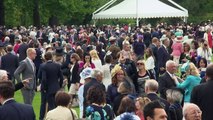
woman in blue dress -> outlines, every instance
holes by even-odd
[[[177,86],[177,88],[181,88],[185,90],[184,98],[184,102],[187,103],[191,102],[190,101],[190,99],[191,93],[194,87],[200,84],[201,79],[200,76],[199,71],[195,65],[193,65],[195,64],[191,62],[187,62],[183,64],[181,68],[181,72],[185,72],[186,76],[185,80],[184,81],[180,83],[181,82],[178,82],[177,78],[174,78],[175,82]]]

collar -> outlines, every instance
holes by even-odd
[[[28,56],[27,59],[31,62],[33,62]]]
[[[166,71],[172,79],[173,76],[175,75],[170,73],[171,72]]]
[[[158,46],[154,43],[151,43],[155,46]]]
[[[167,51],[167,47],[163,44],[162,45]]]
[[[7,102],[11,100],[14,100],[14,98],[10,98],[6,100],[1,104],[3,105]]]

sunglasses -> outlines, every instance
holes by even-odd
[[[144,65],[144,63],[137,63],[137,65]]]

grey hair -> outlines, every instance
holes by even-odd
[[[196,108],[200,109],[196,104],[192,103],[186,103],[188,104],[184,104],[183,111],[183,116],[185,119],[188,113],[188,110],[192,108],[190,107],[198,107]]]
[[[183,94],[179,91],[178,90],[168,89],[166,92],[167,96],[166,94],[167,100],[168,101],[172,103],[178,102],[181,103],[183,98]]]
[[[3,70],[0,70],[0,81],[2,81],[4,76],[7,76],[7,71]]]
[[[166,63],[166,68],[172,64],[176,64],[174,61],[170,60],[169,59]]]
[[[157,81],[153,79],[149,79],[151,80],[146,80],[145,84],[145,88],[147,88],[152,92],[157,92],[159,85]]]
[[[94,78],[95,78],[99,75],[103,75],[103,71],[97,68],[93,69],[93,70],[91,74],[91,77]]]

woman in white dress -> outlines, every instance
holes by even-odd
[[[101,70],[102,68],[102,64],[100,59],[98,55],[96,50],[92,50],[89,52],[92,60],[92,63],[94,63],[96,69],[97,68]]]
[[[147,48],[145,51],[146,60],[145,61],[145,65],[147,66],[145,66],[148,71],[152,72],[155,78],[156,78],[155,69],[154,71],[155,65],[155,59],[151,48]]]
[[[104,84],[107,89],[108,87],[111,83],[111,78],[110,67],[112,60],[112,56],[110,55],[111,51],[110,53],[108,52],[104,58],[105,64],[106,65],[103,65],[101,70],[103,71],[104,75],[103,80],[103,84]]]

